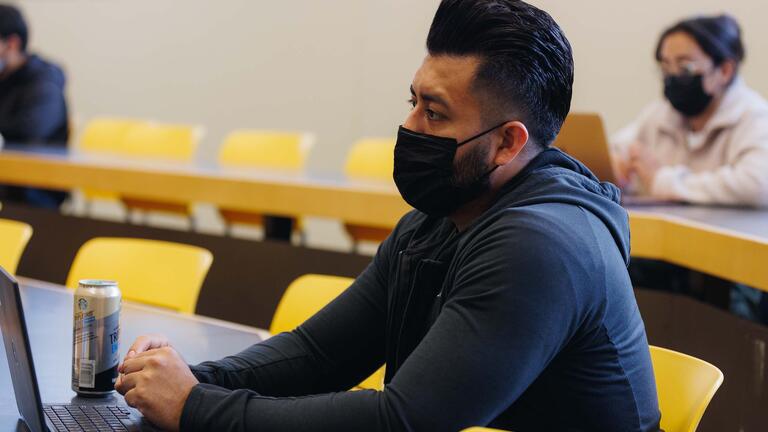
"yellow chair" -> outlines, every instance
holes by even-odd
[[[135,127],[146,123],[145,121],[136,119],[107,117],[98,117],[90,120],[83,129],[79,141],[78,149],[84,152],[101,152],[115,154],[124,154],[128,151],[124,148],[125,138],[130,130]]]
[[[395,138],[366,138],[358,141],[354,144],[347,157],[345,164],[344,171],[347,177],[357,179],[367,179],[392,182],[394,166],[394,156]],[[345,229],[352,239],[356,250],[360,241],[382,242],[391,232],[391,228],[345,223]]]
[[[84,128],[80,136],[78,148],[82,153],[98,153],[116,155],[125,155],[130,152],[125,146],[125,138],[131,129],[143,124],[147,122],[142,120],[126,118],[106,117],[98,117],[90,120]],[[116,200],[120,197],[115,193],[93,189],[84,189],[82,192],[84,197],[89,200],[97,199],[102,200]]]
[[[16,272],[19,261],[28,242],[32,235],[33,231],[32,227],[24,223],[11,220],[0,219],[0,267],[3,267],[8,273],[13,274]]]
[[[650,352],[654,368],[661,415],[661,428],[667,432],[691,432],[695,431],[709,403],[723,381],[723,374],[718,368],[709,363],[691,356],[660,347],[650,346]]]
[[[250,130],[237,130],[229,134],[225,139],[218,156],[218,163],[223,166],[268,168],[293,171],[299,171],[303,169],[308,155],[314,143],[314,137],[309,133]]]
[[[85,243],[78,252],[72,265],[65,285],[71,289],[76,288],[80,279],[104,279],[117,281],[125,299],[144,303],[190,314],[194,312],[201,287],[213,260],[212,254],[206,249],[189,245],[153,240],[125,238],[94,238]]]
[[[394,138],[365,138],[354,143],[346,159],[344,171],[347,176],[358,178],[368,178],[380,180],[392,181],[394,166],[394,149],[396,141]]]
[[[230,167],[259,168],[298,172],[304,169],[308,155],[314,143],[314,136],[308,133],[250,130],[239,130],[231,133],[226,137],[218,155],[218,162],[220,166]],[[264,222],[263,214],[227,208],[220,208],[220,214],[228,225],[235,223],[262,226]],[[294,224],[296,230],[300,230],[295,219]]]
[[[125,156],[143,160],[182,162],[192,162],[201,137],[201,129],[195,126],[170,124],[150,123],[145,123],[129,129],[124,138]],[[132,196],[123,196],[122,201],[129,210],[154,211],[180,215],[189,217],[192,213],[192,205],[186,202],[159,201]]]
[[[126,151],[126,155],[144,159],[175,161],[187,162],[192,161],[198,145],[201,133],[201,128],[189,125],[154,123],[147,122],[132,128],[127,132],[124,138],[124,147]]]
[[[270,328],[270,333],[275,334],[293,330],[333,300],[351,285],[354,279],[343,277],[314,274],[307,274],[298,278],[291,283],[283,295],[276,309]],[[381,390],[384,384],[384,366],[358,385],[359,388]]]

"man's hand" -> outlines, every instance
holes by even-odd
[[[118,366],[118,372],[122,374],[123,372],[123,365],[126,360],[136,355],[144,352],[148,350],[166,347],[171,345],[168,339],[164,335],[156,334],[140,335],[129,348],[125,358],[122,363]]]
[[[198,381],[180,355],[171,346],[165,346],[160,348],[152,349],[136,354],[129,354],[122,366],[122,374],[118,379],[115,386],[116,390],[125,396],[126,403],[137,409],[151,422],[164,430],[175,431],[179,429],[182,410],[189,394]]]
[[[170,342],[164,335],[156,334],[140,335],[129,348],[128,353],[129,355],[132,350],[134,354],[139,354],[148,350],[171,346]]]
[[[630,168],[638,177],[644,188],[646,193],[651,194],[654,180],[657,172],[663,166],[658,159],[648,148],[636,143],[629,148],[630,162]]]

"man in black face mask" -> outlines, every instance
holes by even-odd
[[[618,189],[598,181],[582,164],[550,146],[569,111],[573,78],[572,50],[560,28],[548,14],[519,0],[443,0],[436,14],[427,39],[428,54],[410,86],[412,110],[397,134],[394,177],[402,196],[417,209],[405,216],[379,250],[372,263],[341,296],[292,332],[281,334],[229,358],[188,367],[162,337],[142,337],[134,343],[121,369],[123,379],[115,387],[151,420],[168,429],[202,430],[247,430],[454,431],[478,424],[514,430],[658,431],[659,413],[647,340],[626,269],[629,253],[628,214],[618,205]],[[379,390],[346,391],[386,363],[385,387]]]

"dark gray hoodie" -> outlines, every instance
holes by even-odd
[[[0,81],[0,132],[6,142],[19,144],[24,143],[44,144],[51,143],[66,145],[68,137],[68,117],[64,94],[65,76],[59,67],[31,54],[22,67],[6,78]]]
[[[66,147],[69,133],[67,107],[64,94],[65,76],[59,67],[31,54],[24,65],[9,76],[0,81],[0,132],[6,144],[11,144],[15,146],[40,145],[59,147]],[[57,209],[67,196],[65,192],[22,187],[0,185],[0,200],[23,202],[40,207]]]
[[[281,334],[229,358],[192,367],[201,384],[194,388],[186,402],[181,421],[182,430],[337,431],[455,431],[478,424],[516,431],[657,431],[660,417],[646,335],[626,269],[629,258],[628,213],[618,205],[619,191],[611,184],[601,184],[583,165],[554,148],[541,153],[501,190],[494,205],[461,234],[447,218],[431,218],[415,210],[403,218],[366,269],[345,293],[293,332]],[[385,362],[387,367],[385,390],[345,392]]]

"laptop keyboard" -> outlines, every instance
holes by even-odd
[[[58,431],[77,432],[125,431],[128,431],[127,426],[131,424],[130,416],[130,412],[127,408],[119,406],[97,406],[75,405],[45,405],[44,410],[47,417]]]

